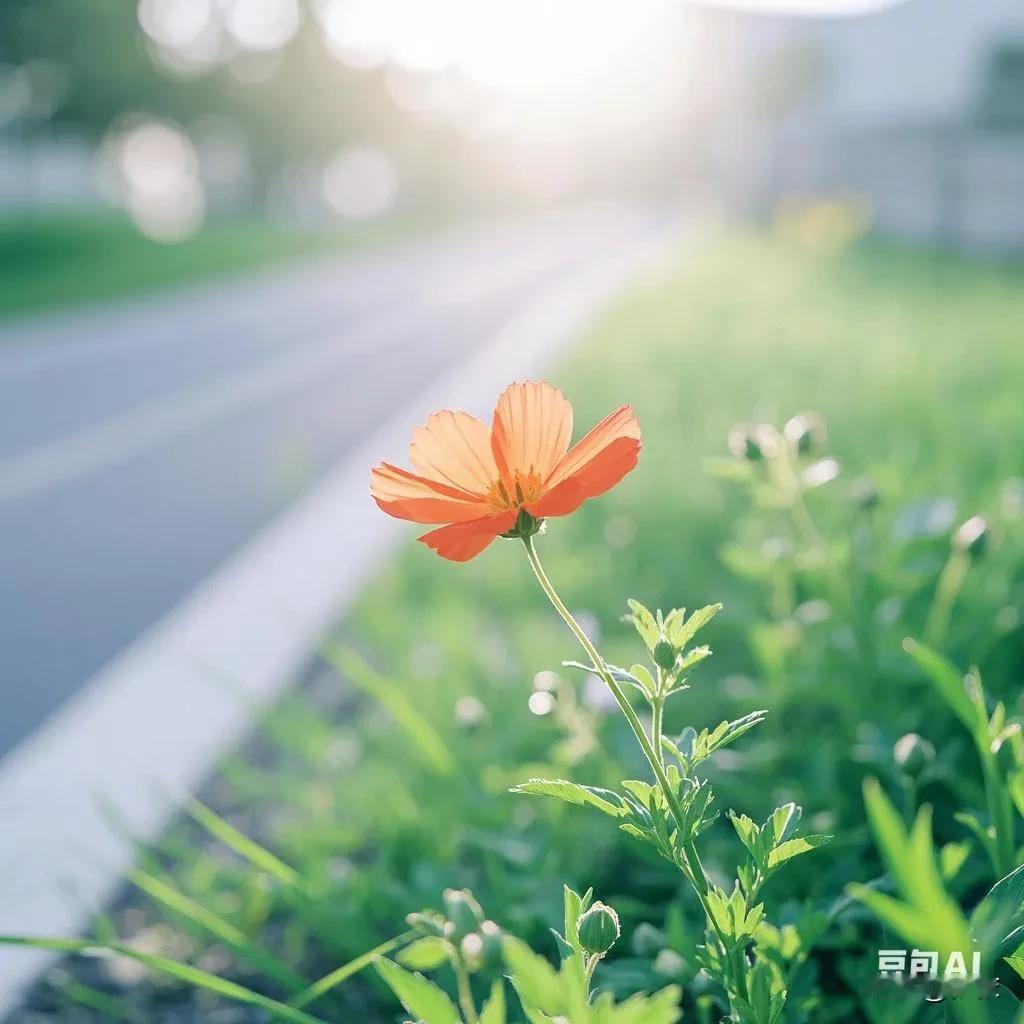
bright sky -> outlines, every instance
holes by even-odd
[[[640,4],[626,0],[518,0],[514,3],[464,0],[321,0],[321,17],[331,43],[340,56],[355,63],[391,59],[410,69],[435,70],[454,65],[484,84],[514,92],[542,92],[565,79],[567,69],[575,79],[589,79],[600,75],[624,53],[638,49],[659,29],[672,0],[649,0]]]
[[[860,14],[894,5],[904,0],[704,0],[710,5],[762,12],[827,16],[846,16]]]

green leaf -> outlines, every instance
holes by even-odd
[[[435,969],[448,960],[448,951],[449,947],[445,940],[437,936],[426,936],[415,941],[405,948],[396,958],[401,965],[411,970],[418,971],[429,971]]]
[[[453,777],[457,771],[457,765],[446,741],[440,734],[410,701],[404,689],[375,671],[362,659],[349,650],[325,644],[322,650],[326,659],[355,686],[371,697],[386,710],[427,762],[440,776]]]
[[[375,962],[374,967],[408,1013],[427,1024],[461,1024],[461,1019],[453,1003],[444,991],[421,974],[409,972],[393,961],[381,958]]]
[[[943,880],[948,882],[955,878],[970,855],[971,845],[968,841],[947,843],[939,850],[940,868]]]
[[[723,608],[722,604],[711,604],[695,611],[683,622],[676,623],[672,632],[668,637],[673,646],[680,648],[685,646],[696,634],[702,628]]]
[[[678,739],[676,745],[687,761],[690,768],[704,760],[717,750],[731,743],[763,721],[767,715],[767,710],[762,709],[751,713],[737,720],[720,722],[711,732],[705,728],[698,734],[694,734],[693,730],[689,728],[683,730]]]
[[[926,917],[913,907],[894,898],[863,885],[851,884],[847,890],[851,896],[864,904],[886,925],[907,941],[927,948],[932,935],[929,923]]]
[[[1005,942],[1013,936],[1017,936],[1017,942],[1022,941],[1018,931],[1024,923],[1024,864],[995,883],[975,909],[970,920],[972,936],[980,942],[985,949],[1000,949]]]
[[[628,807],[619,794],[603,789],[585,786],[565,780],[531,779],[514,787],[509,791],[515,793],[551,796],[574,805],[593,807],[614,818],[625,817],[628,813]]]
[[[117,943],[98,943],[94,941],[38,937],[0,936],[0,945],[11,945],[81,955],[112,954],[134,960],[155,971],[197,988],[204,989],[229,1000],[257,1007],[280,1019],[298,1024],[328,1024],[321,1019],[308,1014],[297,1008],[264,996],[234,982],[216,976],[186,964],[153,954],[144,953]]]
[[[903,642],[903,647],[925,673],[931,681],[940,695],[961,721],[973,734],[977,725],[977,713],[964,685],[964,677],[951,662],[938,653],[908,637]]]
[[[760,827],[746,815],[737,815],[731,811],[727,814],[740,840],[757,865],[762,863],[763,855],[760,839]]]
[[[536,954],[520,940],[510,936],[504,940],[504,957],[510,976],[525,1009],[533,1009],[548,1013],[557,1013],[562,1003],[562,984],[558,974],[544,958]]]
[[[564,918],[564,939],[573,951],[580,951],[578,935],[578,922],[583,913],[588,909],[593,897],[593,888],[588,889],[586,893],[581,896],[567,886],[563,886]]]
[[[627,603],[632,614],[632,621],[639,635],[647,647],[652,651],[659,638],[659,630],[657,622],[651,612],[642,604],[634,599],[629,599]]]
[[[903,822],[876,779],[870,778],[865,780],[863,791],[870,826],[883,861],[901,889],[908,892],[913,889],[913,881],[909,874],[909,841]]]
[[[1024,957],[1014,956],[1008,956],[1003,958],[1006,963],[1022,978],[1024,978]]]
[[[712,650],[707,644],[690,649],[678,663],[675,668],[676,674],[681,674],[712,655]]]
[[[821,847],[830,841],[834,837],[827,835],[815,834],[793,838],[782,843],[770,852],[768,859],[768,870],[774,870],[795,857]]]
[[[799,822],[803,810],[793,802],[789,802],[775,809],[765,826],[766,830],[770,830],[773,845],[777,846],[790,836]]]
[[[490,996],[484,1006],[479,1017],[479,1024],[506,1024],[506,1005],[503,979],[499,978],[493,982]]]
[[[648,669],[644,666],[640,664],[634,664],[630,669],[630,673],[633,682],[637,684],[643,693],[651,698],[655,693],[657,688],[655,682]]]

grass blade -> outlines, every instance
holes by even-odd
[[[114,943],[98,943],[94,941],[43,937],[8,936],[0,935],[0,945],[11,945],[79,955],[112,954],[132,959],[155,971],[236,1002],[257,1007],[293,1024],[330,1024],[322,1019],[311,1015],[298,1008],[267,997],[234,982],[216,976],[184,963],[153,954],[143,953],[126,946]]]
[[[307,980],[270,952],[252,941],[242,930],[162,880],[136,868],[128,874],[129,880],[152,899],[207,932],[253,966],[257,968],[292,992],[301,991],[308,984]]]
[[[185,805],[185,809],[189,816],[212,836],[256,867],[292,888],[301,888],[302,880],[298,872],[286,864],[275,855],[241,832],[195,798],[190,798]]]
[[[448,745],[438,732],[416,708],[401,688],[378,673],[352,651],[324,644],[322,651],[329,662],[354,685],[377,701],[392,717],[439,775],[452,778],[456,773],[457,767]]]
[[[387,954],[412,940],[418,933],[409,931],[386,941],[364,953],[321,978],[291,1000],[290,1005],[299,1008],[304,1007],[331,991],[346,980],[374,962],[379,957]]]

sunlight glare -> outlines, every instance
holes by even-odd
[[[322,0],[320,14],[332,48],[340,58],[361,66],[389,60],[408,69],[430,72],[454,66],[483,85],[511,93],[542,94],[567,82],[577,84],[598,79],[656,25],[665,5],[660,0],[639,6],[623,0],[523,0],[516,4],[470,0],[438,0],[428,6],[417,0]]]

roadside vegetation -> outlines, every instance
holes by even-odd
[[[150,293],[184,283],[233,275],[260,267],[318,253],[339,251],[392,237],[401,229],[395,223],[364,225],[317,232],[255,219],[211,221],[192,237],[169,244],[143,236],[125,213],[98,211],[51,212],[0,219],[0,321],[23,314],[59,310],[75,306]]]
[[[771,926],[750,920],[763,977],[730,1003],[743,1021],[833,1022],[1014,1021],[1024,906],[1024,741],[1021,736],[1024,584],[1024,344],[1024,272],[863,242],[841,247],[790,234],[734,237],[711,244],[625,297],[551,378],[575,404],[577,423],[586,426],[623,401],[634,405],[646,438],[639,466],[614,492],[551,524],[536,544],[566,603],[612,664],[636,663],[641,612],[624,621],[632,596],[651,608],[725,606],[699,632],[716,656],[691,670],[688,690],[665,705],[665,733],[684,748],[686,732],[767,709],[766,718],[702,764],[722,813],[699,838],[710,881],[731,891],[737,863],[766,866],[797,825],[774,809],[800,805],[800,834],[833,837],[753,886],[771,908]],[[500,541],[469,565],[452,566],[412,543],[380,575],[325,647],[301,690],[265,717],[259,732],[156,847],[142,851],[128,891],[94,936],[183,961],[330,1021],[405,1021],[392,993],[410,995],[399,968],[334,970],[371,949],[425,971],[457,1000],[460,970],[472,973],[481,997],[503,968],[482,955],[490,931],[479,925],[479,959],[456,964],[428,929],[477,915],[556,960],[553,927],[569,941],[565,963],[574,963],[585,890],[616,909],[621,934],[595,976],[616,997],[679,986],[685,1019],[711,1023],[730,1010],[721,986],[708,982],[704,912],[678,868],[591,808],[508,791],[528,778],[563,779],[611,790],[648,774],[631,732],[599,679],[561,664],[580,655],[531,578],[519,542]],[[35,1009],[68,1020],[198,1020],[218,1001],[212,991],[106,960],[71,961],[33,996]],[[878,995],[879,949],[935,950],[942,962],[979,944],[985,977],[1003,980],[1000,1001],[929,1005],[921,988]],[[518,945],[503,969],[543,987],[543,969]],[[670,1009],[653,1004],[610,1020],[672,1021]],[[237,1010],[231,1020],[266,1020],[267,1006]],[[411,933],[405,915],[430,907],[444,916],[414,919]],[[785,1016],[771,1016],[784,988]]]

